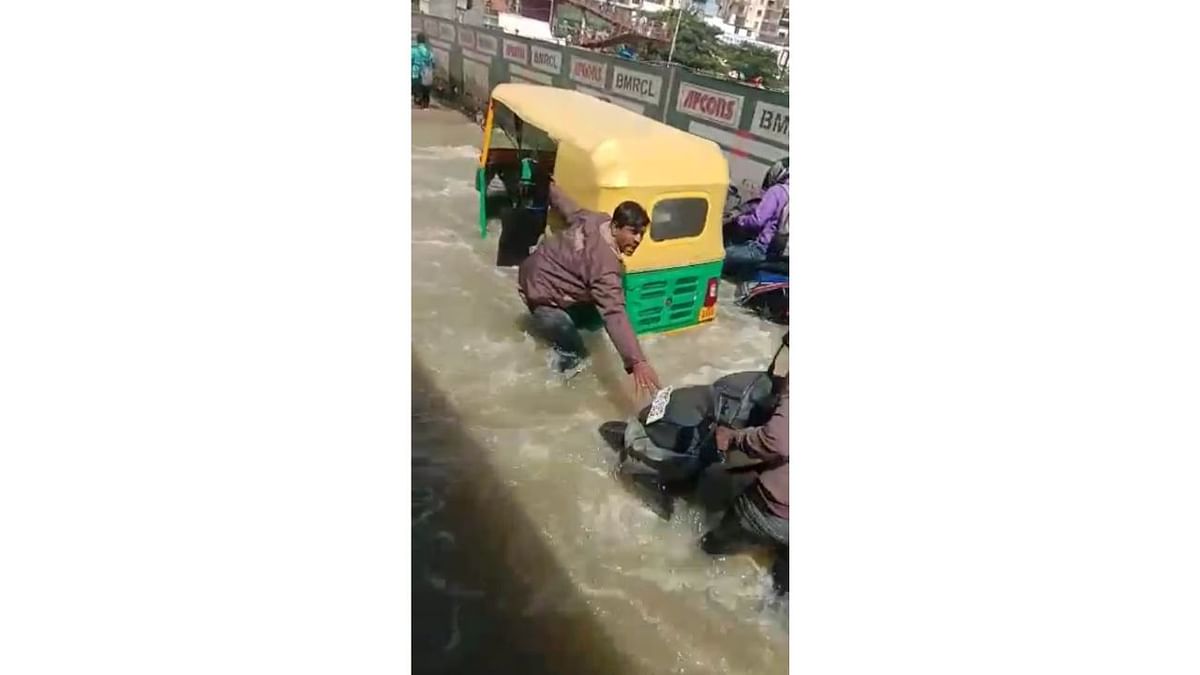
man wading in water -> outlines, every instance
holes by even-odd
[[[568,226],[566,230],[546,238],[519,267],[518,292],[532,313],[534,328],[538,336],[550,342],[559,356],[558,370],[572,371],[587,354],[581,336],[570,313],[594,306],[598,309],[610,338],[623,361],[626,371],[632,374],[636,390],[652,394],[660,388],[658,377],[643,353],[626,312],[621,258],[635,253],[650,220],[643,207],[632,201],[621,202],[611,215],[581,209],[552,182],[549,195],[550,205],[562,214]]]

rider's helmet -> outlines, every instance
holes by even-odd
[[[789,157],[784,157],[771,165],[766,174],[763,181],[762,188],[764,191],[770,187],[783,181],[789,177]]]

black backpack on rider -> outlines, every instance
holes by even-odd
[[[787,261],[789,256],[789,229],[790,195],[788,201],[784,204],[777,230],[767,250],[767,260],[772,261]]]

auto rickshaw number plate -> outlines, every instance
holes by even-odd
[[[646,419],[646,424],[652,424],[662,419],[665,414],[667,405],[674,388],[669,386],[658,391],[655,395],[651,404],[649,412]]]

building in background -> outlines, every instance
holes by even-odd
[[[789,45],[786,35],[780,40],[772,42],[753,37],[744,29],[740,30],[718,17],[705,18],[707,24],[721,31],[718,39],[727,44],[751,45],[769,50],[775,54],[777,64],[782,68],[787,68],[790,56]]]
[[[660,1],[650,0],[641,0],[637,3],[643,11],[654,12],[674,10],[686,8],[707,17],[715,17],[719,9],[719,4],[717,0],[664,0]]]
[[[419,11],[424,14],[450,19],[457,19],[456,4],[456,0],[419,0],[418,5]]]
[[[784,17],[788,12],[787,0],[720,0],[717,16],[725,22],[733,26],[737,35],[743,35],[764,42],[774,44],[787,44],[787,31],[781,32],[781,28],[784,24]]]
[[[774,51],[780,66],[786,68],[789,60],[788,37],[790,30],[790,11],[786,0],[433,0],[416,0],[413,7],[423,13],[457,20],[465,24],[498,28],[508,32],[550,42],[563,43],[562,34],[555,34],[550,25],[551,14],[568,5],[577,12],[584,6],[603,5],[606,11],[614,10],[633,21],[681,8],[688,8],[702,15],[706,23],[721,31],[720,41],[730,44],[751,44]]]
[[[476,0],[485,3],[496,13],[515,13],[525,17],[548,22],[556,4],[584,6],[597,4],[624,14],[634,15],[685,8],[689,8],[706,16],[717,16],[720,7],[719,0],[593,0],[589,1],[581,0]]]
[[[505,12],[497,15],[497,26],[505,32],[545,42],[564,44],[564,40],[553,35],[550,22],[528,17],[518,14]]]

